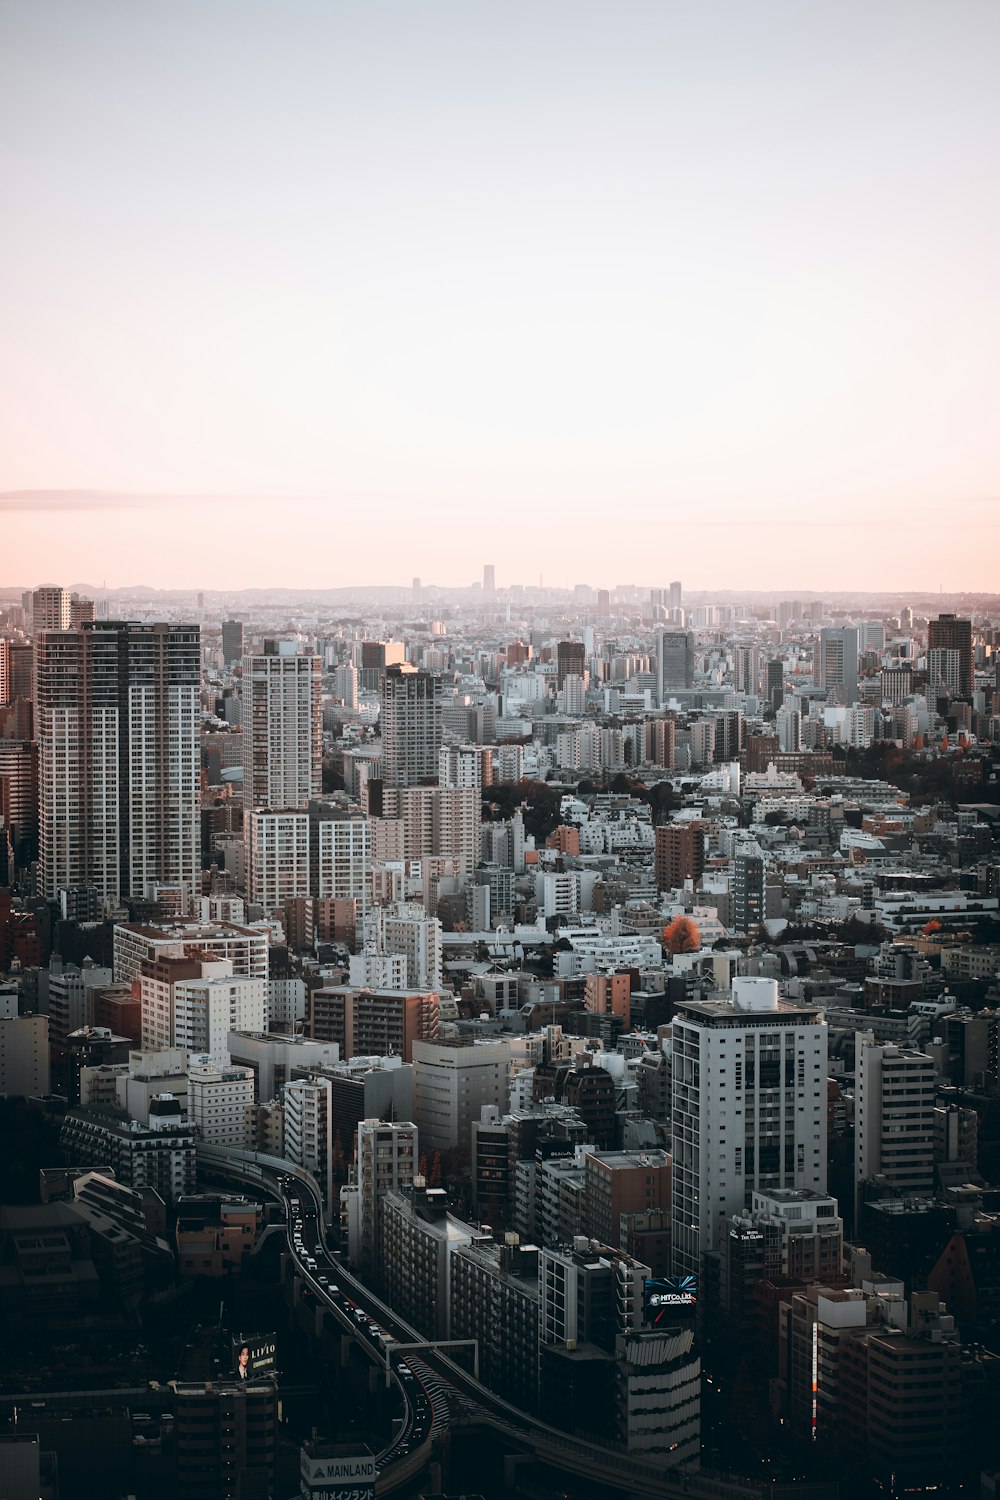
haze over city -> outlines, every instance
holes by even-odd
[[[682,555],[688,587],[985,589],[999,550],[1000,463],[993,412],[1000,345],[1000,204],[993,189],[1000,121],[1000,11],[986,3],[660,5],[260,4],[6,3],[0,14],[0,182],[6,214],[0,257],[0,513],[5,531],[0,585],[67,577],[191,587],[472,581],[489,555],[503,581],[594,582],[612,517],[617,577],[644,576],[641,558]]]
[[[1000,5],[990,0],[88,0],[0,1],[0,1500],[972,1500],[1000,1496],[1000,389]]]

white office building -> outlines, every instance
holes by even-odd
[[[699,1274],[703,1255],[718,1248],[728,1219],[751,1207],[754,1191],[786,1187],[826,1191],[827,1063],[827,1025],[820,1010],[779,1000],[776,980],[760,977],[738,977],[733,982],[732,1001],[681,1002],[674,1019],[672,1038],[672,1104],[673,1122],[671,1207],[674,1269],[677,1274]]]

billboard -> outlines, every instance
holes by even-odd
[[[252,1379],[275,1372],[276,1342],[274,1334],[235,1338],[233,1342],[233,1366],[236,1379],[240,1381]]]
[[[301,1450],[301,1494],[302,1500],[375,1500],[376,1463],[370,1453],[321,1458],[312,1456]]]
[[[673,1321],[679,1315],[693,1314],[698,1304],[698,1286],[696,1277],[689,1275],[665,1278],[647,1278],[645,1282],[645,1322],[654,1324]]]

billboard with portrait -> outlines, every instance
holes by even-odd
[[[259,1335],[233,1339],[233,1366],[236,1379],[242,1381],[273,1373],[275,1369],[276,1351],[275,1334]]]

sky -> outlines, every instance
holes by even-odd
[[[1000,552],[1000,87],[1000,5],[978,0],[247,0],[0,0],[0,585],[85,581],[198,588],[471,582],[492,561],[499,585],[684,581],[689,588],[997,589]]]

